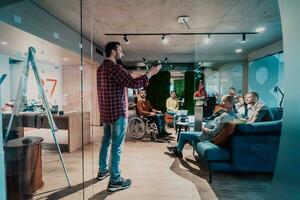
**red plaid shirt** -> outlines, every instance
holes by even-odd
[[[127,88],[140,88],[148,84],[148,79],[146,75],[139,77],[134,79],[121,65],[115,64],[112,60],[105,59],[99,67],[97,71],[97,84],[98,100],[100,115],[100,117],[103,123],[110,123],[115,122],[118,118],[122,117],[128,117],[128,99]]]

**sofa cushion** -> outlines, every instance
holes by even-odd
[[[276,121],[262,122],[250,123],[244,124],[240,124],[236,125],[235,131],[234,135],[252,135],[256,134],[257,135],[261,134],[262,135],[271,134],[273,135],[274,133],[279,134],[281,132],[282,120],[278,120]]]
[[[214,161],[229,160],[230,158],[230,153],[225,149],[214,144],[210,142],[199,142],[195,145],[195,149],[198,154],[204,159],[208,161]]]
[[[225,126],[224,127],[217,136],[213,139],[213,143],[217,145],[222,145],[226,144],[229,138],[233,133],[235,129],[236,124],[230,123],[225,123]]]

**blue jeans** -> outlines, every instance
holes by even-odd
[[[103,136],[101,145],[100,149],[99,160],[99,172],[105,172],[109,167],[110,171],[110,180],[114,182],[119,180],[121,176],[120,163],[120,159],[126,133],[127,122],[127,118],[121,117],[118,120],[110,124],[104,123],[103,126]],[[111,142],[112,142],[111,149],[110,164],[108,168],[108,149]]]
[[[185,144],[189,141],[193,141],[191,142],[195,143],[199,142],[199,136],[203,133],[201,132],[192,131],[188,131],[186,132],[181,132],[179,138],[179,140],[177,146],[177,150],[178,152],[182,152],[183,149]]]
[[[163,135],[165,130],[164,115],[162,114],[158,114],[160,113],[156,114],[155,116],[147,116],[147,118],[151,120],[154,119],[156,126],[157,124],[158,130],[160,135]]]

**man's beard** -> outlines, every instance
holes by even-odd
[[[123,66],[123,63],[121,59],[118,59],[117,58],[116,63]]]
[[[124,69],[129,70],[130,68],[128,66],[124,65],[121,59],[118,59],[117,61],[116,59],[116,63],[122,66]]]

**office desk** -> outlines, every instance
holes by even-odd
[[[81,131],[81,113],[78,111],[71,111],[63,113],[64,115],[53,114],[53,118],[55,122],[58,129],[63,130],[68,130],[68,145],[67,143],[68,152],[71,152],[81,147],[82,142]],[[24,137],[24,127],[39,128],[43,128],[48,129],[50,128],[47,117],[44,113],[32,112],[22,112],[14,121],[13,127],[17,127],[11,130],[17,130],[19,133],[18,137]],[[90,142],[90,112],[83,112],[83,137],[84,145]],[[3,113],[3,127],[7,127],[11,113]]]

